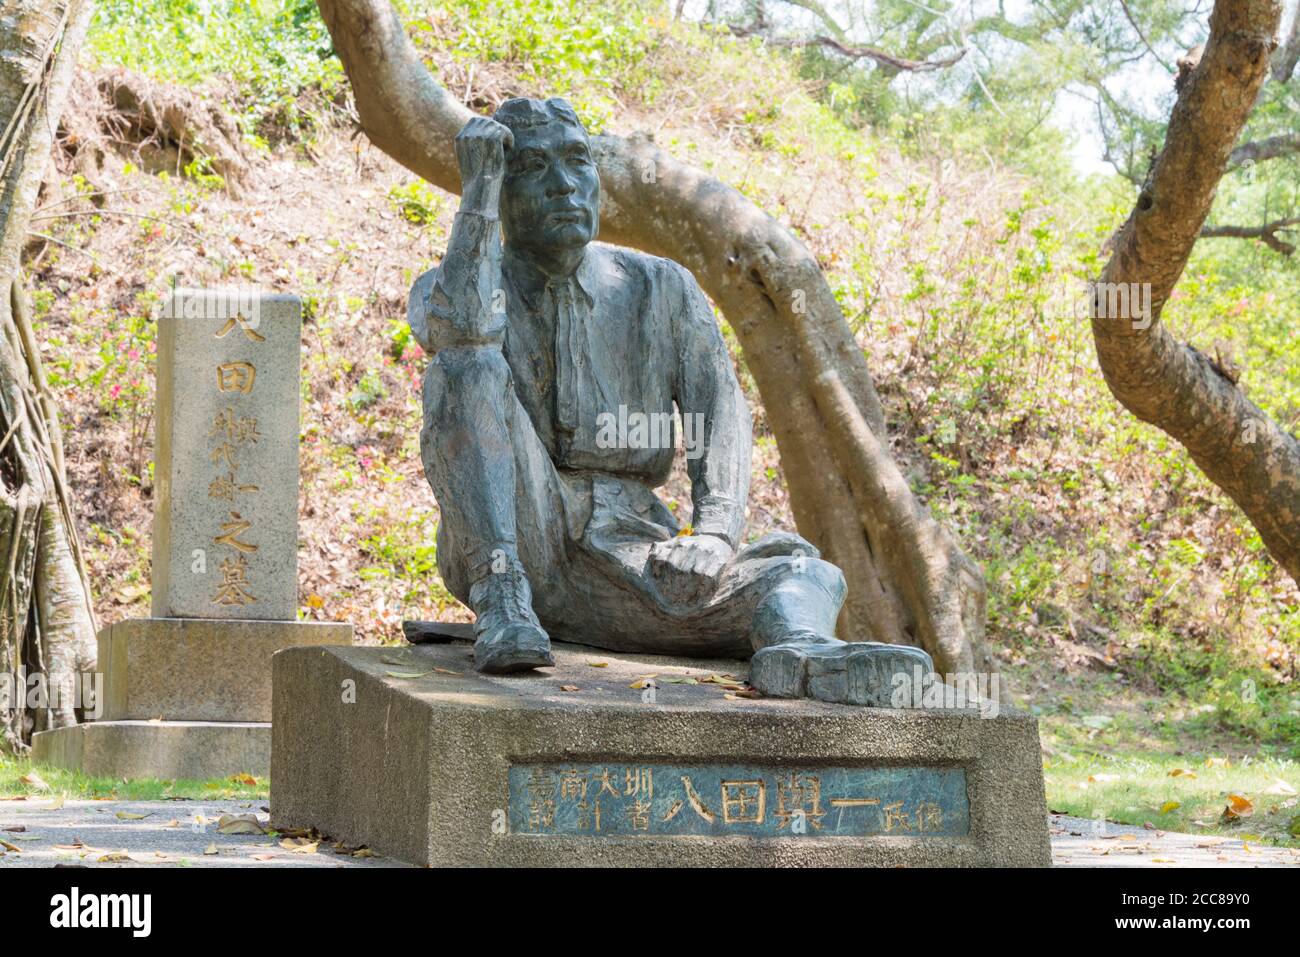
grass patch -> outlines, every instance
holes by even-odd
[[[1084,818],[1098,818],[1139,827],[1149,824],[1162,830],[1221,836],[1300,848],[1300,764],[1287,758],[1239,759],[1203,752],[1168,754],[1108,749],[1104,752],[1063,754],[1043,760],[1048,807],[1052,810]]]
[[[69,799],[140,801],[179,800],[246,800],[265,799],[269,797],[269,781],[264,778],[243,777],[202,781],[195,780],[125,779],[91,776],[78,772],[33,764],[30,759],[0,755],[0,800],[20,798],[54,800],[60,796]]]

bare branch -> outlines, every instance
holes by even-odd
[[[1249,142],[1237,146],[1230,155],[1229,165],[1235,167],[1248,163],[1256,163],[1284,156],[1300,154],[1300,133],[1288,133]]]
[[[729,30],[737,37],[761,36],[768,45],[787,48],[800,48],[821,46],[852,60],[870,59],[884,67],[901,72],[929,72],[949,68],[961,60],[968,52],[964,47],[950,56],[935,60],[919,61],[897,56],[877,48],[866,46],[852,46],[830,36],[818,35],[807,37],[776,37],[768,35],[769,24],[760,16],[755,22],[747,26],[730,25]]]
[[[1300,226],[1300,217],[1289,217],[1283,219],[1253,227],[1225,225],[1203,227],[1199,236],[1205,238],[1228,238],[1259,239],[1271,248],[1285,256],[1290,256],[1295,250],[1295,245],[1278,237],[1277,232]]]

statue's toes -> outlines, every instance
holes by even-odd
[[[807,698],[806,651],[797,647],[780,645],[764,648],[755,653],[751,659],[749,681],[752,686],[766,696],[784,698]]]

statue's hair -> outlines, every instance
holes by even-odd
[[[512,98],[503,102],[491,117],[508,128],[513,132],[557,122],[574,126],[585,133],[585,129],[571,105],[563,98],[554,97],[544,100],[525,98]]]

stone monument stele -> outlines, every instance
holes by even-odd
[[[159,305],[155,430],[152,618],[125,620],[100,629],[97,666],[104,675],[102,712],[94,722],[34,735],[35,760],[116,777],[209,778],[269,771],[272,653],[289,645],[350,644],[351,624],[297,622],[297,537],[301,308],[298,297],[234,289],[173,289]]]
[[[436,865],[1044,865],[1050,861],[1037,722],[987,701],[956,701],[900,692],[935,678],[922,649],[839,640],[834,627],[845,589],[842,574],[795,534],[743,540],[751,445],[749,413],[712,312],[690,273],[673,262],[597,243],[601,184],[586,131],[565,101],[514,99],[467,123],[456,140],[463,194],[442,261],[412,287],[407,319],[430,359],[423,386],[422,462],[440,508],[437,562],[448,589],[476,613],[471,648],[450,642],[458,627],[410,622],[422,642],[399,652],[369,648],[289,649],[275,656],[271,814],[275,828],[316,827],[333,838],[416,863]],[[675,411],[680,418],[693,501],[684,524],[653,493],[667,479],[676,446]],[[759,699],[741,695],[744,658]]]

